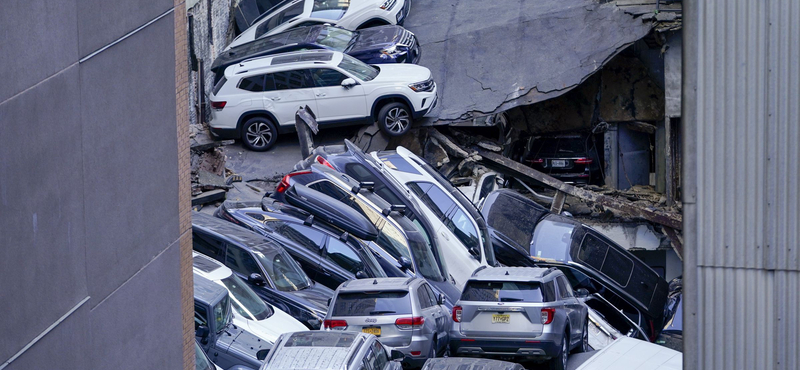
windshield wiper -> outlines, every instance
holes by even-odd
[[[379,315],[391,313],[396,313],[396,311],[386,310],[380,310],[378,311],[372,311],[368,314],[373,315]]]

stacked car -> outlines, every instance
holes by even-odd
[[[400,26],[410,10],[410,0],[371,0],[349,1],[317,0],[289,0],[280,3],[260,16],[221,53],[211,66],[216,81],[209,97],[211,116],[209,126],[212,136],[221,139],[240,139],[246,148],[256,151],[265,151],[275,144],[278,134],[294,131],[295,114],[300,106],[312,111],[321,128],[374,123],[389,136],[398,136],[408,131],[412,123],[432,110],[437,102],[437,89],[429,69],[414,64],[420,59],[419,43],[415,35]]]

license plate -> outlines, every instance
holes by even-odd
[[[567,161],[565,160],[551,160],[551,166],[554,167],[566,167],[567,165]]]
[[[376,336],[380,336],[381,334],[381,328],[379,327],[366,327],[361,329],[363,333],[371,334]]]
[[[493,314],[492,317],[492,323],[499,323],[506,324],[510,323],[510,315],[506,314]]]

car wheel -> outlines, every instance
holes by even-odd
[[[569,331],[566,331],[563,336],[561,346],[561,350],[558,356],[550,360],[550,370],[566,370],[567,366],[567,361],[569,349],[568,340],[569,335]]]
[[[378,124],[380,129],[389,136],[400,136],[406,133],[410,128],[412,121],[411,113],[408,107],[402,103],[395,102],[387,104],[380,109],[378,116]]]
[[[244,146],[250,150],[255,151],[265,151],[272,147],[277,140],[277,130],[271,120],[265,117],[254,117],[249,119],[248,119],[242,127],[241,139]]]

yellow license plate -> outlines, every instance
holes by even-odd
[[[510,323],[510,315],[506,314],[493,314],[492,317],[492,323],[501,323],[506,324]]]
[[[380,336],[381,334],[381,328],[379,327],[364,327],[366,328],[362,328],[362,332],[365,333],[371,334],[376,336]]]

